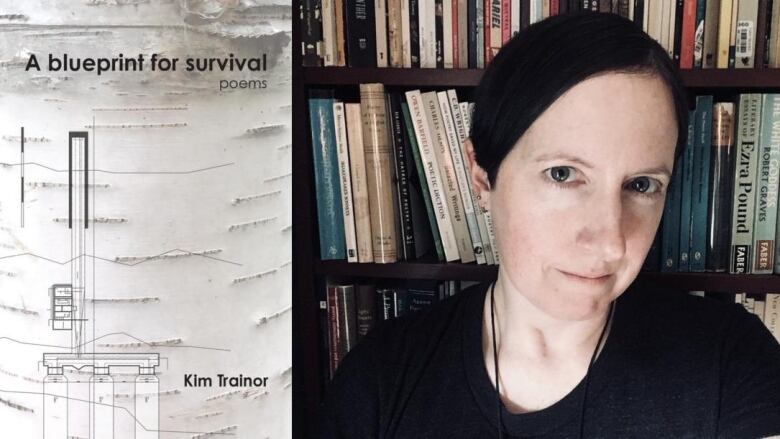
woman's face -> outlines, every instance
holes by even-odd
[[[554,318],[579,321],[595,316],[624,291],[635,278],[652,243],[661,218],[674,160],[677,126],[671,94],[660,78],[651,75],[608,73],[581,82],[552,104],[530,127],[500,165],[495,185],[487,201],[492,214],[500,257],[502,282],[508,282],[538,308]]]

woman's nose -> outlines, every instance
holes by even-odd
[[[619,260],[624,256],[626,249],[626,243],[624,219],[625,214],[622,197],[612,195],[608,197],[602,197],[593,200],[584,208],[587,212],[579,217],[585,220],[577,234],[577,244],[585,249],[603,262],[611,262]]]

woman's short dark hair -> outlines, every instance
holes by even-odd
[[[679,156],[686,142],[688,118],[688,107],[686,91],[677,69],[664,48],[643,31],[638,25],[615,14],[605,13],[577,13],[555,16],[529,26],[507,42],[488,66],[474,94],[475,104],[470,136],[475,149],[477,163],[486,171],[491,185],[495,185],[499,166],[515,144],[531,125],[548,107],[568,90],[579,83],[598,74],[611,72],[657,74],[669,88],[673,99],[678,127],[678,134],[675,157]]]

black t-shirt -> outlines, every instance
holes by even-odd
[[[780,346],[759,319],[741,306],[671,291],[641,290],[633,286],[617,299],[611,331],[590,373],[584,417],[584,437],[761,437],[780,434]],[[482,341],[483,306],[488,283],[469,288],[432,308],[386,322],[366,336],[344,359],[328,389],[320,418],[319,438],[498,438],[496,394],[483,362]],[[584,380],[567,395],[549,407],[532,413],[512,414],[501,406],[505,437],[578,437]]]

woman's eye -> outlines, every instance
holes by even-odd
[[[567,181],[571,176],[573,172],[572,167],[562,166],[558,166],[547,169],[545,172],[550,179],[556,182],[562,183]]]
[[[660,184],[656,180],[646,177],[639,177],[629,182],[629,189],[639,193],[646,194],[652,194],[658,192],[660,189]]]

